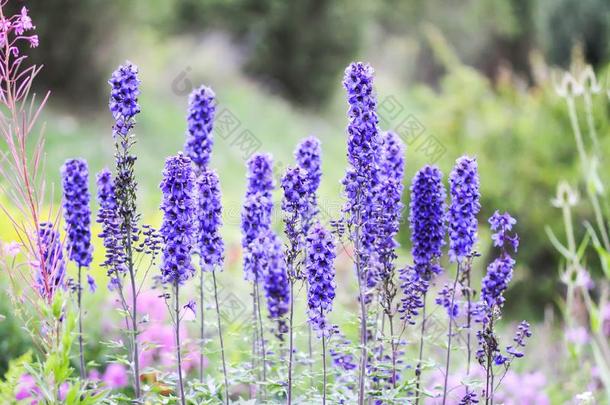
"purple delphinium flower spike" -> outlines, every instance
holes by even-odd
[[[88,169],[87,162],[82,159],[70,159],[65,162],[61,169],[63,192],[63,210],[67,235],[66,245],[66,249],[69,259],[75,262],[81,267],[88,267],[92,260],[91,232],[90,227],[91,223],[90,198],[88,187]]]
[[[97,186],[97,200],[99,205],[99,209],[96,221],[101,224],[101,231],[98,236],[102,238],[105,251],[105,261],[102,263],[102,267],[106,267],[110,279],[109,288],[112,289],[119,283],[118,275],[126,271],[125,262],[124,251],[121,245],[122,240],[120,222],[117,211],[117,206],[114,181],[112,175],[108,169],[103,169],[98,173],[96,182]]]
[[[37,287],[42,297],[51,302],[56,292],[60,289],[65,289],[65,262],[62,251],[62,246],[59,233],[51,222],[44,222],[39,225],[38,235],[41,252],[41,263],[37,263],[34,267],[36,268],[36,281]]]
[[[163,213],[163,219],[160,231],[163,239],[163,248],[161,270],[163,283],[181,284],[193,275],[194,269],[191,262],[191,252],[193,243],[195,214],[194,182],[194,175],[190,159],[181,153],[177,155],[167,158],[160,187],[163,194],[161,209]]]
[[[445,243],[445,191],[442,181],[442,174],[439,169],[433,166],[426,166],[417,172],[412,182],[411,191],[410,214],[410,223],[413,261],[416,274],[424,281],[428,281],[436,274],[442,271],[438,261],[442,254],[442,248]]]
[[[261,192],[265,196],[271,199],[271,193],[275,187],[273,179],[273,160],[270,154],[266,153],[256,153],[247,162],[248,171],[247,176],[247,188],[246,195],[249,195]]]
[[[108,83],[111,85],[111,91],[109,105],[110,110],[115,120],[114,134],[124,136],[133,128],[133,123],[132,119],[140,112],[140,107],[138,103],[139,87],[138,70],[136,66],[127,61],[124,65],[119,66],[113,73]]]
[[[516,220],[507,213],[500,214],[497,210],[489,220],[492,230],[495,231],[492,237],[494,244],[502,249],[501,255],[492,262],[488,267],[486,276],[482,280],[481,298],[484,304],[488,307],[501,306],[504,302],[503,292],[508,288],[508,284],[511,280],[515,261],[509,254],[505,241],[510,241],[509,247],[516,251],[518,244],[518,236],[509,234]]]
[[[318,332],[318,335],[328,337],[334,329],[327,319],[327,315],[331,311],[336,289],[335,278],[334,260],[336,256],[335,249],[335,243],[331,233],[318,223],[311,228],[307,236],[307,256],[305,264],[305,269],[308,279],[308,313],[309,321],[313,329]]]
[[[404,145],[397,135],[391,132],[386,132],[383,137],[381,165],[381,180],[379,188],[379,224],[376,254],[379,269],[374,273],[378,280],[387,280],[393,276],[395,268],[394,261],[397,257],[395,251],[399,245],[395,238],[399,229],[403,205],[401,201],[403,191],[404,159]]]
[[[477,240],[477,229],[478,225],[477,216],[481,208],[480,204],[479,181],[477,162],[475,158],[464,156],[458,159],[449,177],[451,199],[451,203],[448,212],[449,238],[450,242],[449,255],[451,260],[455,262],[460,262],[464,259],[472,255],[474,246]]]
[[[222,216],[221,195],[218,176],[213,170],[204,170],[199,177],[196,182],[197,209],[196,210],[197,246],[200,253],[201,267],[204,270],[210,270],[216,267],[222,268],[222,264],[224,260],[224,244],[220,232],[220,228],[222,224]]]
[[[269,318],[277,322],[276,335],[280,340],[283,340],[283,335],[288,332],[288,327],[285,320],[285,317],[289,310],[290,302],[290,286],[281,241],[273,231],[268,231],[266,235],[261,240],[259,246],[267,250],[266,261],[264,276],[264,287],[268,310]]]
[[[310,202],[309,207],[304,219],[303,228],[304,234],[307,234],[309,228],[313,223],[315,217],[319,211],[317,199],[317,191],[319,187],[322,173],[321,168],[321,147],[319,139],[313,136],[310,136],[299,143],[294,153],[296,161],[299,167],[307,173],[308,183],[308,197]]]
[[[241,217],[242,239],[242,247],[244,251],[244,275],[246,280],[253,281],[261,281],[264,274],[263,265],[258,259],[258,255],[254,255],[252,251],[253,244],[261,235],[265,235],[269,228],[269,213],[267,208],[270,203],[269,199],[259,193],[247,196],[243,207]]]
[[[209,161],[213,143],[213,137],[212,132],[216,108],[215,95],[212,89],[205,86],[201,86],[190,93],[189,100],[189,104],[187,120],[188,126],[188,132],[184,148],[185,153],[199,169],[206,168]]]
[[[300,246],[302,246],[305,237],[304,230],[304,225],[310,205],[309,194],[309,185],[307,173],[298,167],[293,167],[287,169],[281,180],[281,186],[283,190],[284,197],[282,201],[282,210],[287,214],[284,218],[285,228],[285,232],[293,250],[298,251]]]

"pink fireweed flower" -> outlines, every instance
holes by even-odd
[[[15,400],[20,401],[29,398],[33,398],[37,397],[40,393],[40,388],[36,385],[36,381],[34,377],[28,374],[23,374],[20,378],[16,389],[15,396]],[[30,404],[35,404],[39,402],[34,399]]]
[[[117,363],[113,363],[108,366],[103,375],[102,380],[108,388],[113,389],[117,389],[122,388],[128,385],[129,379],[126,367]]]

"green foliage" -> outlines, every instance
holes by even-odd
[[[11,357],[0,355],[0,375],[3,375],[9,368],[9,358],[14,358],[27,352],[28,348],[32,345],[27,333],[23,329],[20,320],[16,318],[12,309],[11,302],[7,297],[1,294],[0,305],[0,353],[10,353]],[[6,288],[5,283],[0,283],[1,288]]]
[[[32,357],[31,352],[26,352],[26,353],[9,361],[8,369],[2,380],[0,380],[0,403],[5,404],[11,404],[15,402],[15,392],[19,383],[20,377],[24,374],[26,365],[32,361]]]

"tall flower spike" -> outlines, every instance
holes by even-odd
[[[194,271],[191,261],[191,254],[194,232],[195,209],[194,186],[194,175],[190,159],[180,153],[178,155],[167,158],[160,187],[163,194],[161,209],[163,213],[163,219],[160,231],[164,242],[161,269],[163,283],[182,283],[192,276]]]
[[[83,159],[70,159],[65,162],[61,169],[63,192],[63,210],[67,235],[67,250],[69,259],[75,262],[82,267],[88,267],[92,260],[91,232],[90,228],[91,224],[90,197],[88,186],[88,167],[87,162]]]
[[[266,197],[271,198],[271,193],[275,186],[273,179],[273,160],[270,154],[264,153],[256,153],[247,162],[248,171],[247,178],[247,189],[246,196],[260,192]]]
[[[39,225],[38,235],[41,252],[41,262],[36,265],[37,270],[36,279],[36,283],[41,296],[49,301],[51,301],[55,294],[60,289],[65,289],[65,262],[62,251],[62,246],[59,233],[51,222],[44,222]]]
[[[477,229],[478,225],[477,216],[481,208],[480,204],[479,179],[477,163],[476,159],[465,156],[458,158],[449,178],[451,199],[448,215],[450,247],[449,254],[451,260],[459,262],[473,254],[473,248],[477,240]]]
[[[283,253],[282,244],[277,235],[272,231],[268,231],[260,244],[268,251],[268,259],[264,276],[264,287],[268,310],[269,318],[277,322],[277,327],[276,334],[278,338],[283,339],[283,335],[288,332],[288,328],[284,319],[289,310],[290,302],[290,289],[287,271]]]
[[[308,197],[310,202],[309,207],[304,219],[303,230],[306,235],[313,222],[315,217],[319,211],[317,199],[317,192],[320,184],[322,172],[321,169],[321,147],[319,139],[314,136],[310,136],[299,143],[294,153],[296,162],[299,167],[307,173],[308,183]]]
[[[253,281],[261,281],[264,274],[263,265],[258,258],[258,254],[252,250],[256,240],[262,235],[264,236],[269,229],[270,219],[270,212],[268,208],[270,204],[269,198],[259,193],[247,196],[243,207],[241,216],[242,238],[242,247],[244,254],[244,276],[246,280]]]
[[[417,172],[412,182],[411,191],[410,214],[410,223],[413,260],[416,272],[420,278],[426,281],[442,270],[438,261],[442,254],[442,248],[445,243],[445,200],[446,196],[444,187],[442,183],[442,174],[439,169],[434,166],[426,166]]]
[[[97,187],[97,199],[99,206],[99,210],[96,220],[101,226],[101,231],[98,236],[102,238],[105,251],[105,260],[102,264],[102,267],[106,267],[110,281],[109,288],[113,289],[119,281],[117,275],[126,271],[125,262],[125,255],[121,245],[122,237],[121,232],[120,220],[117,213],[117,203],[115,193],[115,185],[110,171],[106,168],[100,171],[97,175],[96,183]]]
[[[284,192],[284,197],[282,201],[282,208],[287,214],[285,217],[286,234],[292,245],[296,247],[300,245],[305,236],[303,232],[303,226],[310,206],[309,193],[309,185],[307,173],[297,167],[288,168],[281,181],[281,186]]]
[[[140,107],[138,103],[139,89],[138,68],[128,61],[123,65],[119,66],[113,73],[109,81],[111,88],[109,107],[112,114],[116,122],[114,129],[115,135],[125,136],[133,126],[132,120],[140,111]]]
[[[222,216],[221,195],[218,176],[213,170],[204,170],[196,181],[198,210],[196,210],[197,216],[197,247],[199,252],[201,263],[201,268],[211,270],[216,266],[221,268],[224,258],[224,244],[219,231],[222,224]]]
[[[335,249],[335,243],[331,233],[318,223],[311,228],[307,238],[307,255],[305,267],[308,278],[308,317],[313,329],[318,332],[319,337],[325,336],[329,337],[334,329],[327,319],[327,315],[331,311],[336,290],[335,277],[334,260],[336,256]]]
[[[187,121],[188,125],[188,132],[184,149],[186,154],[193,162],[198,167],[202,169],[206,167],[209,161],[213,143],[213,137],[212,132],[216,108],[215,95],[212,89],[202,86],[193,90],[189,97],[189,104]]]

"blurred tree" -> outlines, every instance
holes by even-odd
[[[569,66],[571,59],[571,50],[578,41],[584,49],[585,60],[595,66],[599,66],[605,64],[610,56],[610,2],[606,0],[538,0],[538,4],[536,16],[536,25],[539,42],[543,47],[550,62],[565,67]]]

